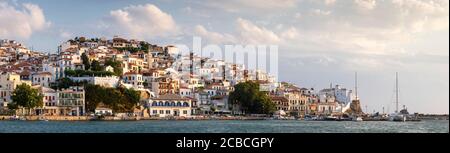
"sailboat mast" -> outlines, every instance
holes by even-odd
[[[358,96],[357,87],[357,72],[355,72],[355,100],[358,100]]]
[[[396,72],[396,113],[398,113],[398,72]]]

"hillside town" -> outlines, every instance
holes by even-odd
[[[46,53],[34,51],[17,41],[4,39],[0,41],[0,115],[22,115],[66,117],[75,116],[103,116],[143,118],[192,117],[217,116],[221,115],[230,116],[250,115],[237,104],[230,103],[230,93],[234,91],[236,85],[245,82],[257,83],[261,87],[265,87],[264,93],[268,96],[274,108],[270,115],[300,118],[310,115],[325,115],[342,114],[350,109],[352,101],[357,100],[353,91],[340,85],[330,84],[329,88],[319,89],[302,87],[286,82],[277,82],[275,78],[263,71],[247,69],[244,64],[229,63],[219,59],[213,59],[202,57],[193,53],[186,55],[180,55],[177,47],[172,45],[161,46],[138,40],[121,38],[116,36],[111,39],[77,37],[60,44],[56,53]],[[42,96],[42,105],[26,109],[26,106],[18,106],[12,110],[14,101],[12,97],[16,88],[23,84],[37,90]],[[138,97],[132,105],[121,103],[121,98],[132,101],[133,97],[131,93],[137,93]],[[100,94],[100,88],[106,95],[103,99],[95,96]],[[123,96],[116,98],[114,93],[118,93]],[[108,102],[117,100],[117,103]]]

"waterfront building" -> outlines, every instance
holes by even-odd
[[[108,116],[113,115],[113,110],[109,108],[102,107],[98,107],[94,110],[94,114],[97,115],[103,115]]]
[[[280,96],[270,96],[271,100],[276,106],[276,110],[283,110],[281,111],[287,112],[289,109],[289,101],[286,97]]]
[[[211,99],[212,95],[211,94],[207,92],[202,90],[198,90],[195,94],[195,98],[197,99],[197,108],[196,112],[199,114],[209,114],[211,111]]]
[[[2,72],[0,75],[0,97],[1,107],[7,107],[8,103],[12,102],[11,97],[11,95],[15,88],[19,85],[24,83],[31,86],[31,81],[27,80],[22,80],[20,79],[20,75],[14,72]]]
[[[178,95],[174,94],[167,94],[163,95],[158,96],[160,97],[155,98],[151,98],[148,100],[148,104],[150,113],[151,116],[162,117],[174,117],[178,116],[187,117],[191,116],[191,99],[182,97]]]
[[[77,116],[81,116],[85,114],[86,113],[85,106],[85,91],[83,87],[78,86],[74,86],[69,88],[56,91],[58,92],[58,101],[59,113],[60,115]]]
[[[284,94],[284,98],[285,96],[288,100],[288,104],[289,104],[287,113],[291,114],[289,115],[298,116],[300,113],[301,106],[300,108],[301,95],[300,91],[296,90],[291,90],[293,91],[285,92]]]
[[[213,112],[215,114],[229,114],[232,112],[229,109],[228,99],[228,95],[215,95],[217,96],[212,96],[211,99],[212,108],[214,109]]]
[[[336,108],[338,104],[336,101],[335,96],[332,94],[328,94],[324,95],[320,95],[317,107],[317,113],[322,114],[329,115],[336,112]]]
[[[50,88],[38,85],[39,86],[33,86],[33,87],[38,89],[39,91],[43,96],[43,107],[39,108],[36,109],[37,113],[35,114],[40,115],[44,115],[48,116],[59,115],[59,111],[58,102],[59,100],[58,93],[54,90]]]

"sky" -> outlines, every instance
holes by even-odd
[[[358,72],[358,92],[364,110],[381,112],[383,107],[390,112],[394,111],[395,72],[399,72],[400,104],[406,106],[410,112],[431,113],[449,113],[449,0],[247,0],[243,1],[237,0],[218,1],[212,0],[92,0],[0,0],[0,38],[17,40],[24,43],[30,48],[45,52],[55,52],[59,44],[71,38],[78,36],[110,38],[117,35],[127,38],[134,38],[162,45],[184,43],[192,43],[192,36],[200,36],[206,43],[223,44],[274,44],[279,46],[279,80],[295,83],[301,87],[325,88],[337,84],[349,89],[354,89],[354,72]]]

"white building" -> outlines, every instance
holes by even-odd
[[[96,108],[94,111],[95,115],[111,115],[113,114],[113,110],[109,108],[99,107],[101,108]]]
[[[144,83],[143,75],[139,73],[133,72],[128,72],[123,75],[123,80],[125,84],[129,84],[130,85],[134,88],[136,89],[140,89],[144,88],[143,82]]]
[[[188,98],[184,98],[178,95],[172,94],[165,94],[167,95],[162,95],[156,98],[150,98],[148,102],[149,109],[150,113],[151,116],[160,117],[169,117],[173,116],[176,117],[178,116],[187,117],[191,116],[191,100]]]
[[[180,54],[179,53],[179,51],[177,47],[172,45],[168,45],[167,47],[166,45],[166,50],[168,54],[172,56]]]
[[[351,102],[353,97],[352,94],[352,90],[348,90],[345,88],[341,88],[340,85],[336,85],[333,89],[330,85],[330,88],[320,90],[319,93],[320,98],[321,96],[321,101],[324,101],[326,96],[324,95],[334,95],[335,97],[336,102],[340,103],[341,104],[347,104]]]
[[[20,79],[20,75],[16,73],[12,72],[4,72],[0,74],[0,97],[1,107],[7,107],[8,103],[12,102],[11,97],[11,95],[15,88],[19,85],[23,83],[24,83],[31,86],[31,81],[27,81],[23,80]]]
[[[32,76],[32,83],[33,87],[35,85],[39,85],[45,87],[50,87],[50,83],[56,81],[52,79],[54,78],[53,77],[51,73],[49,72],[37,72],[39,73],[34,73]]]
[[[61,67],[57,66],[57,64],[52,62],[48,62],[50,63],[43,63],[42,66],[43,72],[50,72],[52,76],[51,80],[57,80],[63,76],[63,71],[61,71]]]
[[[105,69],[105,71],[114,72],[114,68],[111,66],[106,66]]]
[[[85,104],[85,91],[83,87],[79,87],[75,86],[67,89],[59,90],[57,91],[58,95],[58,101],[59,113],[60,115],[75,116],[81,116],[85,114],[86,113]]]
[[[98,85],[105,87],[117,87],[119,83],[119,77],[115,76],[106,76],[104,77],[69,77],[72,81],[77,82],[81,82],[85,81],[91,84]]]
[[[192,89],[187,88],[183,87],[182,86],[179,90],[179,95],[183,97],[193,97],[194,93],[193,93]]]
[[[37,88],[38,88],[39,92],[44,96],[43,99],[43,108],[42,106],[41,111],[39,114],[48,115],[56,115],[59,113],[58,102],[59,101],[57,92],[54,90],[50,88],[39,86],[33,86]]]

